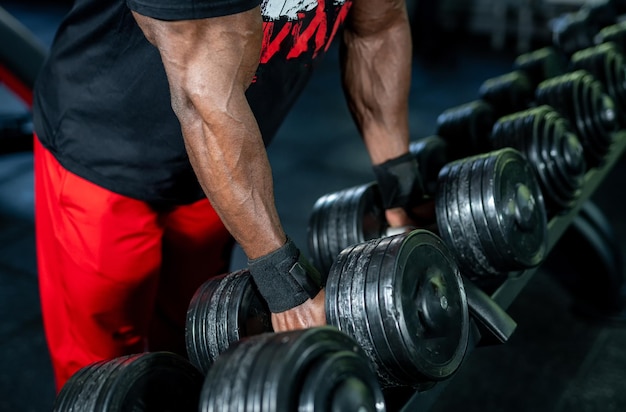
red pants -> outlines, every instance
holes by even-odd
[[[64,169],[35,137],[34,155],[35,165],[36,240],[39,280],[44,327],[55,375],[57,391],[80,368],[96,361],[144,351],[169,350],[185,355],[184,332],[186,313],[192,295],[207,278],[228,271],[233,240],[206,199],[190,205],[177,207],[167,212],[157,212],[144,202],[113,193],[91,183]]]

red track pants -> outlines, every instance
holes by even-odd
[[[190,205],[177,207],[167,212],[156,212],[146,203],[113,193],[89,182],[64,169],[35,137],[34,155],[35,165],[36,240],[39,280],[44,327],[53,366],[57,392],[79,368],[97,361],[143,351],[169,350],[185,355],[184,332],[186,313],[192,295],[207,278],[228,271],[233,240],[206,199]]]

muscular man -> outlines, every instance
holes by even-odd
[[[321,278],[284,231],[274,204],[272,175],[265,148],[309,78],[316,59],[323,57],[336,33],[341,32],[342,78],[349,106],[367,148],[384,196],[391,226],[411,224],[407,213],[420,194],[416,162],[409,154],[408,108],[411,56],[411,38],[404,0],[262,0],[161,0],[77,0],[60,27],[36,87],[34,105],[37,251],[44,325],[58,390],[78,368],[93,362],[145,350],[170,350],[184,354],[185,313],[193,293],[208,277],[227,272],[233,241],[238,242],[247,256],[254,281],[270,307],[275,331],[325,324],[323,284]]]

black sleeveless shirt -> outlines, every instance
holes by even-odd
[[[114,192],[162,206],[190,203],[204,197],[189,162],[184,146],[179,123],[171,108],[169,90],[164,69],[157,49],[146,40],[131,14],[131,9],[148,16],[164,20],[205,18],[245,11],[258,5],[258,0],[77,0],[59,27],[48,57],[35,86],[33,115],[36,133],[43,145],[70,171]],[[248,100],[258,122],[266,145],[270,142],[296,99],[306,84],[317,59],[324,55],[347,13],[352,0],[262,0],[264,39],[259,67],[252,85],[247,92]]]

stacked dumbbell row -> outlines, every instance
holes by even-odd
[[[546,254],[547,217],[538,183],[527,159],[512,147],[498,150],[449,162],[439,171],[436,183],[437,190],[433,198],[436,222],[435,231],[455,255],[463,274],[470,277],[499,275],[505,273],[537,266],[542,262]],[[328,271],[339,253],[351,245],[386,235],[387,226],[377,184],[373,182],[322,196],[314,205],[308,226],[309,251],[315,264],[323,271]],[[446,145],[435,145],[438,139],[430,138],[431,145],[411,146],[415,150],[429,148],[433,151]]]
[[[417,231],[373,240],[356,245],[342,253],[328,276],[325,293],[328,326],[293,332],[272,333],[269,310],[255,287],[247,270],[241,270],[209,280],[198,289],[189,306],[186,333],[189,361],[177,355],[160,352],[132,356],[99,363],[84,368],[70,379],[57,398],[55,410],[133,410],[149,404],[159,404],[174,410],[272,410],[344,410],[385,411],[384,388],[394,387],[425,388],[454,374],[464,360],[469,338],[469,316],[463,283],[453,255],[435,234],[426,230]]]
[[[567,211],[576,201],[583,175],[588,169],[602,165],[614,142],[616,132],[626,124],[626,70],[623,53],[626,36],[626,24],[615,22],[616,14],[610,19],[597,19],[608,14],[598,11],[613,5],[609,4],[590,11],[586,9],[576,14],[579,23],[583,17],[596,19],[583,27],[602,27],[590,41],[584,42],[585,48],[567,47],[567,53],[562,47],[565,37],[572,34],[559,34],[560,43],[518,56],[511,72],[487,80],[480,86],[478,99],[446,110],[439,116],[437,134],[449,143],[449,156],[454,159],[508,146],[516,148],[530,158],[538,176],[549,217]],[[537,118],[537,110],[543,106],[556,112],[551,121],[533,125],[531,118]],[[561,123],[557,127],[549,123]]]
[[[385,410],[385,399],[370,362],[354,340],[338,330],[329,326],[281,333],[268,333],[252,336],[244,341],[238,342],[214,364],[206,376],[184,357],[168,352],[152,352],[122,357],[89,365],[74,374],[60,392],[55,402],[54,411],[164,411],[188,412],[207,411],[263,411],[294,410],[305,411],[334,410],[356,410],[380,412]]]
[[[143,353],[101,362],[83,368],[70,379],[57,398],[54,411],[87,410],[272,410],[344,410],[385,411],[384,387],[403,386],[421,389],[454,375],[465,356],[469,332],[467,300],[457,261],[468,274],[487,275],[539,265],[545,253],[545,213],[542,192],[549,193],[547,204],[554,211],[574,204],[585,168],[600,164],[611,144],[612,134],[624,113],[622,45],[626,28],[608,18],[594,27],[600,32],[590,37],[588,18],[602,19],[601,7],[563,17],[554,41],[572,59],[569,68],[554,63],[554,48],[545,48],[518,58],[514,72],[485,82],[480,99],[440,115],[439,134],[413,143],[411,149],[419,159],[428,195],[434,203],[436,214],[435,233],[423,229],[388,237],[375,183],[364,185],[319,200],[310,219],[317,239],[311,253],[328,254],[329,264],[326,297],[328,327],[280,333],[271,332],[270,313],[244,269],[204,283],[190,303],[186,335],[189,360],[168,352]],[[462,152],[463,144],[473,152]]]

